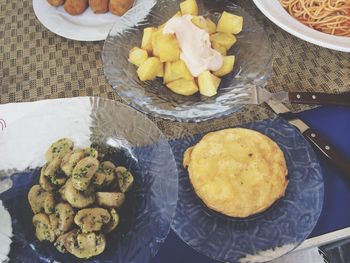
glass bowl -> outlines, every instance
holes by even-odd
[[[223,77],[217,95],[209,98],[198,94],[187,96],[178,95],[169,90],[162,82],[161,78],[151,81],[142,82],[138,79],[135,66],[128,61],[129,50],[135,46],[140,46],[144,27],[158,26],[164,23],[179,10],[179,2],[175,0],[160,0],[151,10],[144,20],[139,18],[144,15],[143,10],[135,8],[128,13],[115,23],[105,42],[102,54],[105,75],[110,84],[120,97],[133,107],[140,111],[153,116],[168,119],[187,122],[197,122],[220,117],[227,115],[240,109],[235,90],[250,86],[265,86],[272,70],[272,53],[270,43],[266,33],[263,28],[258,22],[239,6],[229,1],[205,1],[197,0],[200,14],[217,22],[221,12],[226,11],[245,17],[243,31],[237,35],[238,41],[227,53],[235,55],[235,66],[233,72]]]
[[[34,111],[25,118],[9,124],[7,128],[0,133],[0,155],[4,157],[0,161],[0,200],[10,216],[12,224],[12,235],[6,237],[12,239],[11,249],[7,255],[11,262],[136,262],[144,263],[157,253],[158,249],[169,233],[171,221],[175,211],[178,193],[178,176],[175,161],[170,146],[161,132],[147,117],[129,107],[114,101],[97,98],[79,98],[50,101],[44,112],[40,110]],[[126,167],[131,171],[135,179],[133,186],[126,196],[126,202],[119,211],[120,223],[116,230],[107,235],[107,245],[104,253],[86,260],[80,260],[69,254],[60,254],[50,242],[39,242],[35,236],[35,230],[31,222],[33,215],[27,200],[28,191],[33,184],[37,184],[40,172],[38,168],[44,164],[44,154],[51,143],[62,137],[71,138],[75,143],[75,147],[86,147],[92,144],[109,151],[112,162]],[[0,225],[0,233],[9,233],[9,222]],[[6,221],[4,209],[0,209],[1,219]],[[8,250],[3,242],[0,246],[2,252]]]

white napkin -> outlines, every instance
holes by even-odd
[[[22,170],[28,168],[34,168],[44,164],[44,154],[52,142],[64,137],[71,138],[77,147],[88,147],[90,144],[91,105],[89,97],[77,97],[79,98],[62,99],[46,100],[28,103],[20,103],[0,105],[0,117],[2,123],[6,123],[2,129],[0,123],[0,152],[3,158],[0,158],[0,170],[9,170],[11,169]]]

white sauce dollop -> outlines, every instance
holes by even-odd
[[[206,70],[215,71],[221,68],[223,62],[223,58],[221,54],[217,51],[211,48],[211,43],[209,38],[209,34],[204,30],[200,29],[191,22],[192,16],[190,15],[184,15],[180,17],[174,17],[167,21],[163,30],[163,34],[175,34],[181,49],[180,57],[185,63],[191,73],[194,77],[198,77],[202,72]]]

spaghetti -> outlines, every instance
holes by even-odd
[[[304,24],[312,28],[320,31],[326,33],[334,35],[342,36],[346,36],[350,37],[350,0],[279,0],[283,7],[294,17]]]

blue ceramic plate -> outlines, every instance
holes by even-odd
[[[199,141],[203,135],[184,138],[171,143],[178,167],[179,173],[179,199],[174,220],[172,224],[172,228],[182,240],[199,252],[219,261],[230,262],[264,262],[272,260],[291,251],[307,238],[313,229],[318,219],[322,209],[324,190],[323,180],[320,165],[314,152],[310,145],[296,129],[279,118],[249,124],[242,126],[261,132],[277,142],[284,153],[288,168],[289,184],[284,197],[279,200],[271,207],[263,213],[244,219],[238,219],[228,218],[211,211],[203,205],[192,189],[187,172],[182,166],[182,157],[185,150]]]
[[[158,128],[147,118],[133,109],[114,101],[95,98],[76,98],[56,101],[51,101],[47,110],[34,112],[29,116],[15,123],[11,123],[0,135],[0,156],[2,156],[0,163],[0,192],[5,187],[9,187],[8,191],[3,191],[0,195],[2,203],[11,216],[13,232],[10,254],[6,255],[13,262],[110,262],[123,263],[127,262],[144,263],[154,256],[165,239],[170,229],[170,224],[175,211],[178,192],[178,176],[175,161],[170,146]],[[106,158],[116,163],[127,167],[133,173],[135,180],[134,185],[126,197],[126,202],[119,212],[120,218],[120,224],[115,231],[107,235],[107,245],[105,250],[102,254],[87,260],[82,261],[69,254],[60,254],[51,243],[37,241],[31,221],[33,216],[27,198],[28,191],[33,184],[37,184],[39,175],[37,167],[42,165],[45,149],[55,140],[64,137],[72,138],[77,147],[85,147],[92,143],[112,149]],[[7,249],[0,244],[2,254]],[[4,232],[0,225],[0,233]]]

